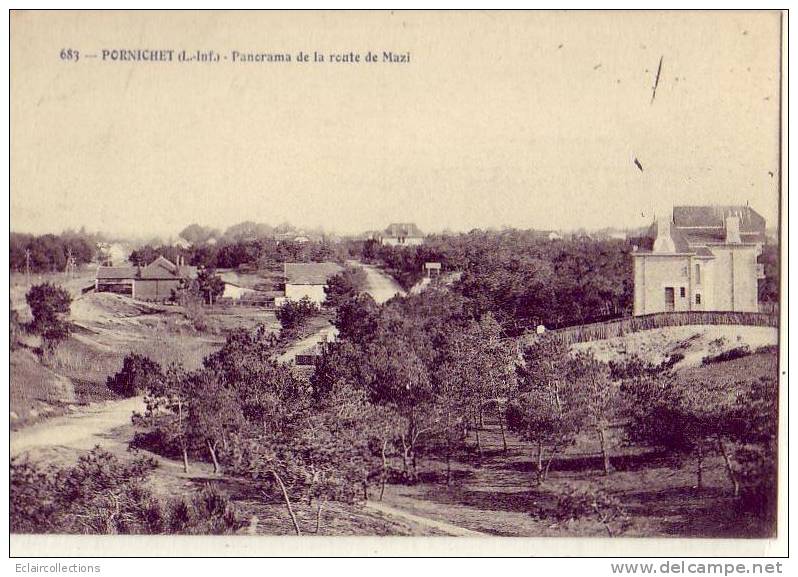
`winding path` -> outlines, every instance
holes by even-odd
[[[477,537],[487,536],[486,534],[461,527],[445,522],[432,519],[413,514],[408,512],[385,504],[380,502],[368,501],[363,507],[381,513],[390,517],[395,517],[430,529],[434,529],[445,533],[452,536]]]
[[[144,412],[143,397],[134,398],[93,404],[66,415],[50,419],[10,433],[10,452],[12,457],[33,449],[52,447],[65,447],[83,450],[89,450],[98,445],[103,445],[113,442],[107,436],[108,432],[118,427],[128,424],[134,411]]]
[[[391,277],[376,267],[372,265],[363,264],[358,261],[352,261],[352,264],[363,268],[367,276],[367,280],[368,286],[366,290],[374,299],[377,303],[381,304],[392,298],[398,294],[402,296],[406,294],[400,285]]]

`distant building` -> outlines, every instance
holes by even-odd
[[[260,290],[241,286],[233,282],[225,281],[225,286],[224,291],[218,302],[235,305],[272,308],[275,307],[278,299],[284,302],[284,293],[281,291],[272,291]]]
[[[332,262],[324,262],[320,263],[284,263],[285,289],[285,299],[289,301],[298,301],[305,297],[318,304],[322,304],[326,298],[325,288],[329,278],[342,271],[344,267]]]
[[[140,300],[155,301],[165,301],[171,299],[172,291],[180,286],[181,281],[196,278],[197,274],[196,267],[173,263],[161,256],[145,267],[133,266],[114,267],[110,266],[100,266],[97,270],[95,284],[95,292],[110,292],[127,295]]]
[[[98,262],[100,266],[112,266],[116,263],[122,263],[127,261],[131,251],[126,247],[119,243],[105,243],[101,242],[97,244]]]
[[[253,289],[240,286],[234,283],[225,281],[223,295],[222,293],[222,298],[228,299],[239,300],[250,294],[258,292]]]
[[[382,236],[382,232],[375,230],[369,230],[355,237],[355,240],[362,241],[374,241],[381,242]]]
[[[558,232],[553,230],[532,230],[533,238],[540,240],[550,240],[548,241],[561,240],[563,236]]]
[[[423,244],[424,240],[424,235],[418,227],[413,223],[391,223],[383,232],[381,238],[382,244],[394,246],[413,246]]]
[[[765,219],[748,206],[678,206],[673,209],[672,217],[659,218],[651,227],[647,236],[632,254],[634,265],[634,315],[641,315],[666,311],[685,311],[698,310],[758,312],[758,279],[764,278],[763,267],[756,262],[765,239]]]

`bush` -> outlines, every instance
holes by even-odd
[[[30,325],[31,331],[42,335],[42,353],[47,354],[52,354],[58,345],[70,335],[70,325],[63,317],[70,313],[71,297],[67,291],[61,287],[48,283],[43,283],[32,287],[25,296],[33,316],[33,320]]]
[[[67,291],[61,287],[48,283],[43,283],[32,287],[25,296],[33,317],[32,328],[35,332],[43,334],[50,329],[57,328],[64,323],[62,316],[69,314],[71,305],[71,297]]]
[[[365,289],[367,282],[366,272],[361,267],[347,267],[346,269],[330,278],[325,289],[326,296],[325,305],[329,306],[336,307],[361,293]]]
[[[10,332],[9,337],[10,349],[14,350],[19,347],[22,324],[21,323],[18,311],[11,306],[9,314],[9,328]]]
[[[630,523],[626,509],[618,498],[603,489],[591,487],[577,489],[570,488],[558,496],[556,506],[552,509],[541,509],[532,512],[532,515],[543,520],[553,520],[559,523],[565,523],[581,520],[590,520],[600,523],[610,538],[626,530]]]
[[[307,297],[305,297],[298,301],[288,301],[276,310],[275,314],[281,325],[284,337],[290,336],[296,334],[310,319],[319,314],[319,307]]]
[[[753,383],[750,389],[737,397],[737,408],[735,436],[737,443],[734,453],[734,460],[737,464],[741,486],[742,505],[744,509],[760,518],[774,523],[777,516],[778,438],[778,396],[779,384],[776,375],[768,375]]]
[[[10,527],[12,533],[153,534],[163,533],[220,534],[237,532],[243,525],[228,498],[214,489],[208,487],[188,501],[181,499],[161,501],[143,486],[143,481],[157,465],[153,459],[139,458],[130,463],[123,463],[108,451],[97,447],[81,457],[76,465],[70,468],[43,468],[26,460],[12,459],[10,475]]]
[[[746,345],[742,346],[736,347],[715,355],[709,355],[703,358],[702,363],[704,366],[712,364],[731,360],[744,357],[750,355],[752,350]]]
[[[206,485],[201,492],[188,501],[181,499],[170,502],[168,533],[205,535],[230,533],[242,528],[244,524],[239,518],[229,498],[211,485]]]
[[[206,268],[202,268],[199,272],[196,280],[199,292],[207,303],[211,304],[224,293],[225,288],[225,284],[221,277],[217,275],[213,269]]]
[[[130,449],[135,450],[144,450],[171,459],[177,460],[182,458],[182,448],[179,438],[169,432],[167,428],[158,425],[158,421],[156,418],[155,422],[146,423],[146,426],[155,427],[150,430],[142,432],[136,432],[129,444]],[[144,422],[138,418],[134,418],[134,424],[139,425],[144,425]]]
[[[679,362],[684,359],[684,354],[677,351],[670,354],[663,361],[656,365],[643,359],[638,355],[633,353],[619,360],[610,360],[608,364],[610,371],[610,378],[613,380],[626,380],[638,378],[646,376],[655,376],[669,371]]]
[[[106,385],[113,392],[124,397],[132,397],[149,390],[157,379],[162,377],[161,367],[158,363],[145,356],[134,353],[130,353],[124,359],[122,369],[114,375],[107,378]]]
[[[764,346],[757,347],[754,352],[758,354],[772,354],[779,355],[779,345],[762,345]]]
[[[199,332],[205,332],[208,328],[207,317],[205,311],[203,298],[199,291],[200,291],[198,283],[194,281],[189,282],[183,281],[180,287],[172,291],[171,300],[183,308],[183,315],[191,324],[194,329]]]
[[[42,332],[42,351],[47,355],[52,356],[59,344],[68,338],[70,331],[70,325],[65,322],[60,322],[49,327]]]

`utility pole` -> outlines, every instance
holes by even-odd
[[[26,262],[26,284],[29,288],[30,286],[30,260],[31,252],[29,248],[26,248],[25,252]]]

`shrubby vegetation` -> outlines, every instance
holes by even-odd
[[[107,378],[106,386],[115,393],[123,397],[132,397],[150,390],[162,375],[161,366],[144,355],[132,353],[125,356],[121,370],[114,375]]]
[[[702,364],[705,365],[731,360],[747,356],[751,354],[751,349],[747,346],[739,346],[741,347],[736,347],[715,355],[708,355],[702,359]]]
[[[629,516],[621,500],[617,497],[600,488],[590,486],[586,488],[577,489],[570,487],[558,495],[555,505],[549,508],[540,508],[531,514],[543,521],[566,525],[569,523],[587,520],[596,523],[602,527],[609,537],[613,537],[624,532],[630,525]]]
[[[70,294],[62,287],[49,283],[33,285],[26,295],[26,301],[31,311],[33,319],[28,327],[30,331],[42,336],[42,350],[46,353],[52,353],[60,342],[67,338],[70,334],[71,326],[67,318],[69,314],[72,300]]]
[[[320,313],[319,307],[307,297],[304,297],[297,301],[287,301],[275,310],[276,319],[281,323],[281,337],[285,340],[296,337],[312,318],[316,316]]]
[[[20,346],[20,339],[23,327],[19,313],[13,306],[10,306],[9,311],[9,338],[10,348],[12,351],[16,349]]]
[[[632,246],[623,241],[573,240],[548,241],[535,232],[510,229],[496,232],[475,230],[465,234],[447,236],[429,235],[423,245],[414,247],[395,247],[366,243],[361,250],[363,258],[380,264],[407,289],[421,279],[424,262],[441,262],[444,270],[462,272],[462,277],[452,288],[467,299],[475,317],[490,311],[508,334],[519,334],[528,328],[543,324],[550,328],[593,322],[631,313],[633,282],[630,253]]]
[[[10,469],[10,531],[16,533],[123,534],[161,534],[165,533],[220,534],[236,532],[244,526],[227,498],[209,486],[190,499],[179,498],[161,501],[142,485],[156,464],[152,459],[138,458],[126,464],[108,452],[98,447],[80,457],[76,465],[70,468],[42,467],[26,460],[12,459]]]
[[[346,267],[344,270],[330,278],[325,289],[326,297],[325,302],[325,306],[336,307],[363,292],[366,286],[367,280],[365,271],[359,267]]]
[[[755,506],[767,517],[773,513],[767,508],[775,504],[775,479],[778,383],[778,373],[774,371],[761,371],[767,375],[757,378],[748,377],[736,360],[725,366],[712,365],[657,377],[641,374],[624,381],[622,388],[626,401],[624,408],[627,421],[626,431],[629,441],[665,449],[674,457],[693,460],[695,467],[696,489],[702,489],[706,457],[716,455],[723,459],[731,495],[735,497],[745,496],[745,506]],[[770,354],[763,353],[755,362],[776,362]]]
[[[779,255],[779,245],[767,244],[763,246],[762,254],[758,257],[758,261],[764,268],[765,278],[759,281],[758,290],[758,294],[760,302],[772,304],[778,304],[779,300],[780,284]]]

